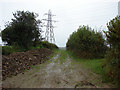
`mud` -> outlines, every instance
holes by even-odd
[[[28,70],[32,67],[31,66],[44,63],[46,60],[50,60],[48,58],[49,55],[53,53],[52,50],[50,50],[46,48],[40,48],[42,49],[30,50],[26,52],[16,52],[11,54],[7,56],[3,56],[2,59],[2,77],[3,75],[2,79],[4,80],[8,77],[10,77],[14,75],[15,76],[20,73],[24,73],[24,72],[27,68]]]
[[[61,53],[59,53],[53,57],[50,61],[39,65],[37,65],[33,68],[31,70],[27,71],[23,74],[19,74],[16,76],[9,78],[8,78],[4,81],[3,82],[3,87],[6,88],[106,88],[110,87],[110,86],[103,83],[102,82],[100,79],[100,76],[97,75],[81,67],[80,64],[74,64],[73,65],[74,61],[73,59],[72,61],[68,54],[66,59],[64,63],[62,65],[60,62],[59,58]]]

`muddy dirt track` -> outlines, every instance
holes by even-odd
[[[54,57],[47,62],[39,65],[34,66],[33,68],[27,71],[26,70],[24,74],[19,74],[16,76],[14,76],[3,81],[3,87],[6,88],[109,88],[110,86],[106,84],[102,83],[102,82],[99,75],[97,75],[89,70],[82,68],[80,64],[78,64],[73,60],[71,59],[69,55],[68,55],[63,63],[61,63],[60,57],[62,53],[57,53]]]

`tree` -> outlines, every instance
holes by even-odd
[[[116,17],[108,23],[107,24],[108,30],[110,30],[105,32],[104,30],[104,32],[106,35],[108,43],[112,45],[112,48],[116,48],[120,50],[120,46],[119,48],[120,44],[120,16],[118,16]]]
[[[78,56],[82,58],[99,58],[104,57],[104,55],[106,48],[104,41],[105,41],[102,36],[102,33],[98,32],[96,32],[88,26],[80,26],[77,31],[78,32],[73,32],[72,35],[71,34],[66,45],[67,49],[72,51]]]
[[[15,19],[10,19],[13,21],[7,24],[5,29],[2,32],[2,39],[5,43],[6,41],[8,45],[11,45],[15,44],[19,45],[21,47],[28,49],[33,43],[34,42],[40,41],[42,39],[41,32],[42,31],[39,27],[39,26],[41,22],[40,20],[36,20],[36,19],[38,16],[38,14],[32,12],[26,11],[27,12],[23,11],[18,11],[13,14],[14,18]]]
[[[104,31],[104,32],[106,35],[108,44],[112,47],[111,48],[108,52],[106,56],[106,66],[107,70],[106,68],[107,75],[111,78],[113,79],[111,80],[117,82],[119,87],[120,87],[120,16],[118,16],[116,17],[108,23],[107,22],[108,31]],[[109,66],[109,70],[108,68]]]

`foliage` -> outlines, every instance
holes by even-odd
[[[44,48],[42,44],[38,44],[40,45],[30,47],[30,50],[35,49],[37,49]]]
[[[105,43],[104,43],[105,41],[102,36],[102,33],[100,32],[96,32],[88,26],[83,26],[85,25],[81,26],[80,26],[77,31],[76,33],[76,31],[72,33],[72,36],[71,34],[66,44],[67,50],[71,50],[73,52],[78,56],[82,58],[100,58],[104,57],[104,56],[106,49]]]
[[[12,46],[2,46],[2,55],[8,55],[14,52],[22,52],[27,50],[25,49],[24,49],[15,44]]]
[[[120,16],[118,17],[119,16],[116,17],[108,23],[107,24],[108,30],[110,30],[105,32],[104,30],[104,32],[106,35],[108,43],[111,44],[112,48],[114,48],[115,50],[115,48],[120,50],[120,46],[119,48],[120,44]]]
[[[27,51],[26,49],[22,48],[16,43],[14,43],[13,46],[2,46],[2,55],[8,55],[14,52],[23,52]],[[46,41],[38,41],[40,42],[36,45],[38,46],[31,46],[28,50],[37,49],[44,48],[53,49],[51,50],[55,49],[59,49],[58,48],[55,44],[50,43]]]
[[[47,41],[42,41],[41,44],[42,44],[44,48],[53,49],[58,49],[58,48],[55,44],[51,43],[50,43]]]
[[[2,46],[2,55],[10,55],[8,54],[12,53],[16,51],[10,46]]]
[[[2,32],[2,41],[7,42],[7,45],[13,45],[15,43],[21,47],[27,49],[34,44],[36,45],[36,42],[42,39],[41,34],[41,29],[39,27],[40,22],[41,24],[40,20],[36,20],[36,19],[38,16],[37,14],[32,12],[26,11],[27,12],[23,11],[17,11],[17,12],[13,14],[14,18],[15,19],[10,19],[13,21],[7,24],[5,29]]]
[[[50,43],[47,41],[38,41],[36,45],[37,46],[32,46],[31,49],[38,49],[43,48],[54,49],[58,49],[57,45],[53,44],[54,43]]]
[[[119,87],[120,85],[120,16],[118,16],[116,17],[108,23],[107,22],[108,31],[104,31],[104,32],[106,35],[108,44],[110,45],[110,49],[107,54],[106,57],[106,63],[105,61],[106,67],[106,72],[108,76],[113,80],[111,81],[115,81]]]

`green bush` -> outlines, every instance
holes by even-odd
[[[35,49],[39,49],[44,47],[42,46],[44,45],[40,44],[36,46],[32,46],[30,49],[30,50]]]
[[[52,49],[58,49],[58,48],[55,44],[51,43],[50,43],[47,41],[43,41],[41,42],[43,47],[45,48]]]
[[[120,63],[119,60],[120,60],[120,51],[118,52],[115,50],[113,49],[109,51],[108,50],[106,55],[106,61],[104,62],[105,65],[104,66],[106,72],[106,76],[109,77],[109,81],[111,81],[118,86],[120,85],[120,65],[119,66]],[[118,53],[119,53],[119,54]],[[119,57],[118,57],[119,56]]]
[[[2,55],[8,55],[16,51],[10,46],[2,46]]]
[[[38,42],[36,46],[32,45],[34,46],[30,47],[30,51],[32,49],[34,49],[47,48],[50,49],[58,49],[58,48],[55,44],[51,43],[50,43],[47,41],[42,41]]]
[[[2,55],[8,55],[14,52],[24,52],[30,49],[26,49],[19,46],[19,45],[15,43],[11,46],[2,46]]]
[[[106,69],[107,76],[113,81],[120,87],[120,16],[118,16],[116,17],[108,23],[107,22],[108,31],[104,31],[104,33],[106,34],[108,45],[109,43],[110,48],[108,52],[107,52],[105,65]]]
[[[16,43],[15,43],[11,46],[2,46],[2,55],[8,55],[14,52],[23,52],[34,49],[46,48],[51,49],[58,49],[58,47],[54,44],[50,43],[46,41],[41,41],[43,42],[40,42],[36,45],[38,46],[32,46],[28,49],[26,49],[20,46]]]
[[[90,27],[86,26],[82,25],[84,26],[80,26],[77,31],[76,33],[76,31],[72,33],[72,36],[71,34],[66,44],[67,51],[68,50],[69,50],[73,52],[78,56],[81,58],[90,58],[88,59],[95,58],[103,58],[106,50],[105,40],[103,39],[102,34],[101,32],[96,32],[92,29]]]
[[[12,44],[12,48],[16,51],[14,52],[24,52],[30,49],[28,47],[28,49],[23,47],[19,45],[15,42]]]

